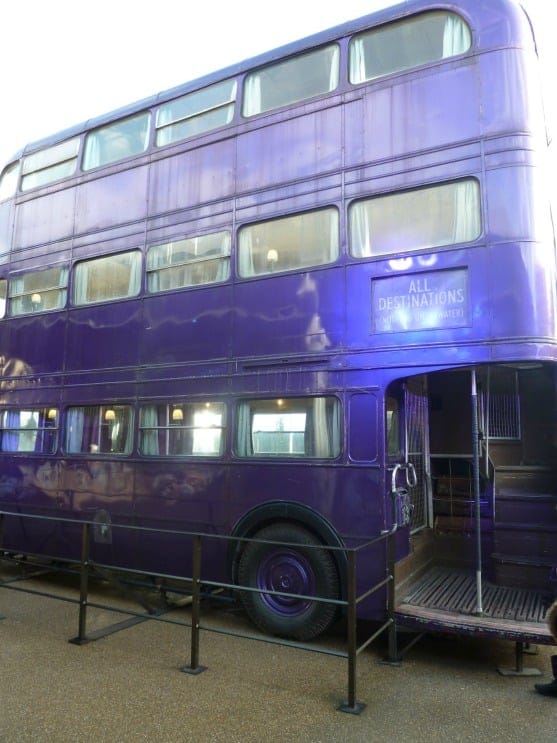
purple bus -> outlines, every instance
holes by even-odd
[[[397,528],[396,596],[400,622],[454,622],[466,612],[486,616],[493,632],[504,626],[492,605],[481,607],[482,588],[505,597],[504,627],[524,626],[533,614],[509,613],[509,596],[543,604],[557,592],[557,378],[556,251],[543,167],[547,145],[532,28],[523,7],[511,0],[407,1],[168,91],[27,146],[2,170],[0,185],[0,510],[13,514],[4,518],[3,550],[68,558],[78,550],[79,534],[67,521],[24,519],[28,514],[94,521],[93,556],[104,563],[172,574],[189,574],[189,558],[172,529],[241,538],[229,548],[223,539],[204,549],[204,579],[340,600],[346,595],[346,564],[341,549]],[[246,591],[241,599],[254,622],[268,632],[306,640],[326,630],[336,618],[336,605]],[[358,564],[359,586],[371,586],[385,575],[385,545],[377,545]],[[385,615],[385,596],[379,592],[361,605],[361,615],[375,620]],[[426,579],[438,598],[427,606],[413,601],[413,586]],[[469,578],[479,591],[480,607],[468,611]],[[152,532],[117,529],[118,524],[154,528]]]

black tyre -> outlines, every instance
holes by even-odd
[[[238,583],[243,586],[302,595],[334,599],[339,598],[339,580],[332,554],[324,549],[314,549],[320,543],[314,536],[300,526],[284,523],[277,523],[261,529],[253,538],[274,542],[295,544],[293,546],[248,542],[240,558],[238,568]],[[240,595],[244,608],[254,623],[266,633],[304,641],[314,638],[326,630],[337,617],[337,605],[292,597],[244,591]]]

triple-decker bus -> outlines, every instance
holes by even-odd
[[[2,169],[0,184],[0,507],[5,515],[2,551],[65,558],[79,551],[79,531],[70,520],[94,522],[93,555],[105,564],[188,576],[190,558],[173,529],[239,539],[230,546],[223,538],[203,547],[204,578],[275,593],[241,592],[247,613],[265,631],[306,640],[326,630],[337,617],[336,605],[297,599],[293,594],[341,600],[347,591],[343,548],[397,528],[396,596],[400,621],[464,624],[463,615],[474,615],[477,630],[543,621],[536,613],[557,591],[557,382],[556,251],[544,171],[547,148],[533,31],[524,9],[515,0],[409,0],[131,105],[27,146]],[[386,572],[382,543],[358,564],[359,586],[376,584]],[[380,591],[360,609],[373,620],[386,613]],[[412,587],[426,580],[430,602],[419,602]],[[153,531],[117,529],[128,524]],[[470,584],[480,592],[470,604]]]

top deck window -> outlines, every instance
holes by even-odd
[[[350,47],[350,82],[359,83],[465,53],[471,47],[471,33],[466,23],[455,14],[442,11],[434,11],[385,25],[358,35],[352,39]]]
[[[235,80],[229,80],[181,97],[161,106],[158,110],[156,116],[156,134],[155,145],[159,147],[207,132],[230,123],[233,118],[237,84]]]
[[[149,131],[150,115],[147,111],[140,114],[124,119],[90,132],[86,137],[84,154],[82,167],[85,171],[122,160],[140,154],[146,150],[149,142]]]
[[[0,201],[1,201],[15,195],[17,188],[17,183],[19,171],[19,160],[18,162],[8,165],[4,170],[0,178]]]
[[[75,174],[80,140],[77,137],[54,146],[29,155],[23,159],[22,172],[21,190],[26,191]]]
[[[246,78],[244,91],[243,116],[248,117],[331,92],[337,87],[339,80],[339,50],[337,45],[331,45],[324,48],[301,55],[266,67],[250,74]]]

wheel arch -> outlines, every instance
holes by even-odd
[[[259,530],[268,525],[279,522],[295,524],[306,529],[326,546],[338,547],[342,550],[332,550],[332,556],[337,569],[342,598],[346,597],[347,558],[344,551],[345,545],[339,534],[325,518],[315,511],[308,507],[298,503],[286,501],[272,501],[257,506],[245,514],[236,524],[232,532],[232,537],[243,538],[253,537]],[[233,583],[237,581],[238,561],[242,551],[242,542],[229,541],[227,560],[227,574],[232,576]]]

